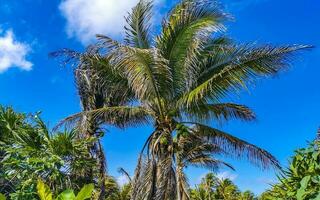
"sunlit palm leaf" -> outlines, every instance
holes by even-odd
[[[271,167],[280,168],[280,165],[276,158],[275,158],[268,152],[254,145],[244,141],[238,138],[227,133],[211,127],[197,123],[192,123],[195,125],[194,132],[196,134],[203,135],[201,136],[207,137],[207,141],[217,145],[221,148],[227,153],[237,158],[242,159],[246,159],[256,165],[262,168],[266,168]]]
[[[122,45],[111,39],[105,36],[99,36],[99,38],[107,47],[111,48],[112,62],[118,71],[122,72],[127,79],[130,86],[136,95],[136,97],[143,101],[144,100],[157,99],[158,105],[160,104],[161,100],[161,95],[168,94],[168,88],[170,85],[171,80],[172,82],[171,75],[169,69],[167,65],[167,60],[165,59],[159,54],[157,49],[141,49]],[[159,112],[161,112],[162,108],[159,108]]]
[[[126,19],[128,25],[126,27],[125,25],[126,33],[125,42],[129,45],[134,47],[143,48],[149,48],[150,46],[150,41],[149,37],[150,31],[150,26],[151,26],[150,22],[152,15],[151,16],[152,5],[152,1],[144,0],[140,0],[136,6],[134,7],[129,15]]]
[[[252,121],[256,119],[255,113],[249,108],[247,106],[231,103],[218,103],[216,104],[199,104],[194,106],[190,106],[185,109],[186,116],[192,120],[214,120],[218,122],[228,121],[232,119],[239,119],[245,121]]]
[[[170,12],[167,20],[163,24],[161,35],[157,39],[156,46],[160,51],[164,58],[165,58],[169,61],[169,65],[172,72],[174,81],[173,84],[178,87],[173,87],[177,91],[183,89],[184,85],[186,69],[183,67],[187,58],[194,57],[189,54],[196,54],[198,46],[201,46],[201,40],[205,37],[209,36],[212,32],[221,30],[225,27],[221,24],[227,17],[226,14],[221,11],[216,4],[211,1],[182,1]]]
[[[130,106],[117,106],[113,107],[105,107],[94,110],[81,112],[68,117],[61,121],[56,127],[57,128],[61,127],[62,125],[67,124],[71,125],[76,123],[80,121],[83,117],[90,116],[99,121],[120,127],[122,128],[128,126],[134,126],[140,124],[145,124],[149,122],[150,122],[150,117],[152,116],[152,112],[142,107],[136,106],[138,107]]]
[[[201,100],[209,100],[218,101],[223,97],[224,97],[233,90],[237,91],[243,88],[246,88],[248,82],[256,80],[257,78],[275,75],[279,72],[287,68],[290,63],[293,54],[302,49],[310,48],[310,46],[293,46],[275,47],[269,46],[259,47],[241,46],[234,49],[233,53],[228,52],[224,55],[220,55],[212,60],[207,59],[207,66],[197,79],[197,82],[191,90],[185,94],[183,98],[179,100],[181,104],[191,105]]]

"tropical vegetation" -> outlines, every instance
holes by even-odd
[[[220,179],[212,173],[208,173],[202,180],[200,184],[190,191],[191,197],[192,200],[216,200],[220,199],[229,200],[252,200],[256,199],[255,195],[250,191],[247,191],[241,192],[237,186],[229,179]]]
[[[69,189],[62,192],[55,198],[54,198],[52,193],[50,190],[49,186],[44,183],[40,180],[38,180],[37,187],[37,193],[40,199],[41,200],[55,200],[53,199],[60,200],[82,200],[91,199],[92,194],[94,187],[94,185],[92,184],[84,185],[76,196],[74,193],[74,191]]]
[[[228,100],[244,89],[250,89],[250,85],[260,78],[274,76],[287,69],[297,52],[311,47],[303,45],[285,45],[281,46],[246,44],[239,44],[227,36],[225,24],[233,17],[223,11],[215,1],[183,0],[173,7],[165,17],[159,35],[153,35],[151,20],[153,15],[152,1],[140,0],[126,18],[125,36],[123,41],[116,41],[105,35],[97,35],[98,42],[90,46],[82,53],[67,49],[60,50],[51,54],[72,67],[82,110],[64,119],[51,131],[41,119],[39,113],[28,115],[15,112],[9,107],[0,107],[0,192],[12,199],[53,199],[85,199],[90,197],[94,199],[122,200],[129,199],[138,200],[235,199],[255,199],[254,194],[249,191],[242,192],[228,179],[220,180],[212,173],[208,174],[196,188],[190,187],[185,169],[189,167],[200,167],[215,172],[222,167],[234,168],[222,159],[227,157],[244,159],[261,168],[281,168],[278,160],[265,150],[222,130],[216,128],[216,125],[235,119],[250,122],[256,119],[254,112],[249,107]],[[129,183],[120,187],[115,180],[106,173],[106,158],[101,141],[107,127],[114,126],[122,129],[146,125],[154,127],[138,156],[136,169],[133,177],[121,169],[128,177]],[[288,197],[316,198],[317,170],[317,157],[311,149],[299,151],[290,168],[281,175],[281,184],[274,186],[275,191],[286,190]],[[72,191],[79,192],[77,196]],[[288,192],[289,187],[293,192]]]
[[[295,151],[295,155],[292,157],[291,162],[288,168],[283,170],[281,174],[278,177],[279,183],[272,186],[270,190],[265,192],[262,196],[267,200],[270,199],[284,200],[285,199],[295,199],[299,200],[308,199],[313,199],[315,200],[320,199],[320,160],[320,151],[319,147],[320,143],[319,137],[311,143],[310,142],[306,148],[302,148]]]

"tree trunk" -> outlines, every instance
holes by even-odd
[[[177,191],[177,200],[181,200],[181,196],[182,192],[181,194],[180,179],[180,175],[179,177],[180,169],[180,168],[177,164],[176,171],[176,177]]]
[[[100,175],[100,191],[99,200],[104,200],[106,195],[105,181],[106,179],[106,164],[105,157],[101,143],[99,138],[98,142],[99,148],[99,161],[100,167],[99,171]]]

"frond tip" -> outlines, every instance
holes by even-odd
[[[227,133],[211,127],[202,124],[196,123],[190,123],[195,125],[193,131],[197,134],[207,137],[208,142],[217,145],[225,151],[227,155],[230,155],[236,158],[241,159],[245,159],[258,166],[264,169],[271,167],[278,169],[280,169],[280,164],[278,160],[271,154],[265,150],[258,147],[254,145],[240,139]]]

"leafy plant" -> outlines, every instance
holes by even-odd
[[[0,193],[0,200],[6,200],[6,196],[4,194]]]
[[[32,116],[28,116],[14,112],[11,108],[2,108],[0,111],[0,134],[5,134],[4,139],[0,141],[0,176],[3,180],[0,188],[1,192],[10,193],[11,199],[35,199],[37,179],[42,178],[53,188],[55,193],[59,192],[66,187],[71,187],[75,188],[88,182],[87,176],[84,172],[86,168],[94,169],[94,160],[91,159],[87,147],[93,142],[91,137],[84,140],[77,140],[77,130],[51,133],[38,115]]]
[[[263,199],[295,199],[299,200],[310,199],[320,199],[320,160],[320,150],[319,148],[320,142],[318,139],[308,144],[308,147],[296,150],[294,155],[288,168],[282,171],[282,172],[278,177],[279,183],[274,185],[270,190],[263,194]]]
[[[38,180],[37,187],[37,193],[40,199],[41,200],[83,200],[90,199],[92,195],[94,189],[94,185],[92,184],[88,184],[83,186],[80,191],[76,196],[74,193],[74,191],[69,189],[62,192],[55,198],[54,198],[52,193],[48,185],[47,185],[43,182],[40,180]]]

